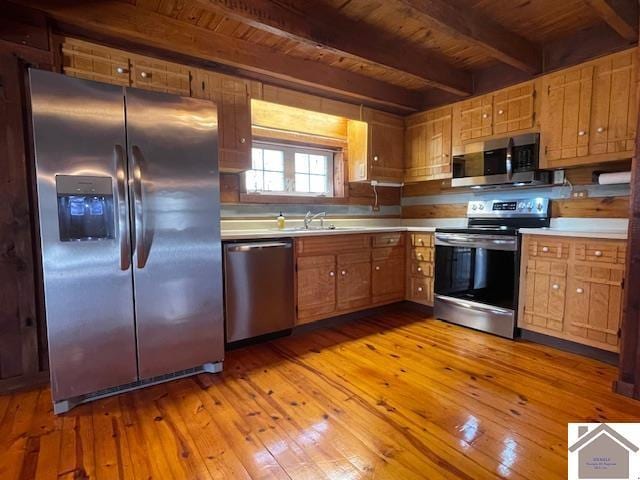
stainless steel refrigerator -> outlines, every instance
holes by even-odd
[[[222,367],[224,339],[217,147],[217,110],[212,102],[76,79],[41,70],[29,70],[46,318],[52,393],[56,414],[65,411],[83,401],[201,371],[218,372]]]

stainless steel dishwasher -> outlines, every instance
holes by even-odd
[[[224,282],[226,337],[227,344],[233,342],[293,328],[295,321],[293,249],[291,240],[277,240],[234,243],[225,243],[224,248],[225,284]]]

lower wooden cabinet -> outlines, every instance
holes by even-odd
[[[564,237],[548,237],[525,235],[523,241],[521,273],[519,327],[525,329],[565,339],[610,351],[619,351],[619,332],[622,313],[623,287],[626,247],[626,242],[619,240],[598,240]]]
[[[407,250],[407,273],[406,296],[407,300],[426,305],[433,306],[434,298],[434,261],[435,256],[434,235],[430,233],[413,233],[411,231],[408,235],[409,240]]]
[[[405,295],[405,253],[404,232],[394,232],[387,234],[347,234],[297,238],[295,242],[297,281],[297,324],[302,324],[329,317],[403,300]]]

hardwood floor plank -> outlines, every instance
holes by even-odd
[[[609,391],[618,369],[598,361],[524,341],[510,341],[428,318],[409,310],[395,309],[343,324],[228,352],[223,374],[202,374],[83,405],[62,416],[53,416],[49,388],[0,396],[0,480],[71,480],[312,479],[483,479],[548,480],[566,478],[567,423],[581,421],[637,421],[640,417],[640,403]]]

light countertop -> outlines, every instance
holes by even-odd
[[[556,236],[579,237],[607,239],[618,239],[627,240],[627,230],[601,230],[597,231],[585,230],[571,230],[551,227],[553,228],[526,228],[520,229],[520,234],[541,235]]]
[[[369,233],[402,232],[406,231],[415,232],[434,232],[436,227],[416,227],[396,226],[382,227],[384,226],[366,227],[358,226],[356,227],[338,227],[334,230],[328,229],[315,229],[305,230],[296,228],[282,230],[275,228],[268,229],[222,230],[221,235],[221,240],[244,240],[274,238],[286,238],[312,236],[348,234]]]

